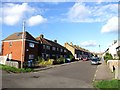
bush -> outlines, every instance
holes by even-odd
[[[112,60],[113,58],[111,54],[107,53],[106,53],[104,57],[104,59],[107,63],[108,60]]]
[[[69,55],[70,60],[73,61],[74,61],[74,56],[73,55]]]
[[[53,61],[53,64],[61,64],[65,63],[65,58],[63,57],[62,57],[58,58],[58,59]]]
[[[46,61],[43,59],[39,59],[39,65],[42,66],[52,65],[53,63],[53,59],[49,59]]]

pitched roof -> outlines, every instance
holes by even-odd
[[[41,42],[39,43],[45,44],[56,47],[61,48],[67,49],[66,48],[56,42],[49,40],[45,38],[37,37],[36,40],[39,41]]]
[[[76,45],[72,45],[68,43],[67,44],[77,50],[80,50],[86,52],[90,52],[90,51],[80,47]]]
[[[24,32],[17,32],[13,34],[12,34],[3,40],[3,41],[10,40],[15,40],[22,39],[22,33]],[[25,39],[36,41],[36,39],[30,34],[26,31],[25,34]]]

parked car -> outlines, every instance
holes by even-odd
[[[92,57],[91,60],[91,64],[94,65],[98,65],[99,63],[99,61],[97,57]]]
[[[87,61],[88,60],[87,56],[83,56],[82,59],[83,61]]]
[[[65,61],[67,63],[71,62],[70,58],[66,58]]]

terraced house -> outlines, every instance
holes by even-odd
[[[26,63],[27,65],[29,61],[35,62],[34,61],[39,57],[37,56],[44,58],[46,61],[48,58],[52,59],[56,59],[61,57],[65,57],[65,58],[69,56],[70,55],[72,55],[70,51],[61,45],[57,43],[57,40],[51,41],[53,40],[49,40],[43,37],[45,36],[41,35],[39,37],[35,38],[30,34],[27,32],[18,32],[16,33],[15,33],[9,36],[3,40],[2,41],[2,56],[7,56],[8,60],[11,61],[15,61],[19,63],[19,67],[20,67],[22,63],[23,65],[27,66]],[[23,37],[24,35],[24,39]]]
[[[57,40],[51,41],[53,40],[49,40],[45,38],[44,39],[44,35],[41,35],[35,39],[39,42],[38,51],[39,54],[38,55],[43,58],[46,59],[51,58],[52,59],[56,59],[61,57],[65,57],[65,58],[69,56],[71,53],[70,51],[61,45],[57,43]]]
[[[83,56],[88,57],[89,57],[93,54],[91,53],[87,50],[80,47],[76,45],[73,45],[72,41],[71,43],[65,43],[64,46],[65,47],[70,51],[71,51],[72,55],[76,58],[75,59],[79,60],[82,59]]]

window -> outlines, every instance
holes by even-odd
[[[34,47],[34,43],[29,43],[29,47],[35,48]]]
[[[59,51],[59,48],[57,48],[57,51]]]
[[[12,42],[9,42],[9,46],[11,47],[12,46]]]
[[[56,48],[54,47],[52,47],[52,49],[54,52]]]
[[[43,49],[47,48],[45,47],[47,46],[43,45]]]
[[[63,49],[60,49],[61,52],[63,52]]]
[[[64,52],[67,52],[66,48],[65,50],[64,48]]]
[[[29,59],[34,59],[34,55],[32,54],[30,54],[29,57]]]
[[[47,46],[47,49],[50,50],[50,46]]]

